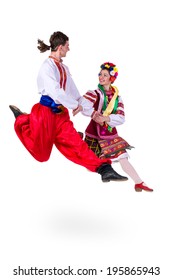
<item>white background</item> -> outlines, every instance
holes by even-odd
[[[1,170],[0,183],[1,243],[1,279],[63,279],[61,276],[13,276],[13,270],[19,266],[26,269],[31,267],[44,268],[66,268],[70,265],[73,269],[82,268],[98,268],[98,276],[69,276],[70,279],[160,279],[171,279],[172,275],[172,202],[173,189],[172,176],[172,102],[173,46],[171,38],[173,25],[171,0],[144,1],[136,0],[64,1],[59,0],[26,2],[21,0],[11,1],[6,0],[0,7],[1,34],[0,39],[1,82],[0,105],[0,148]],[[102,184],[100,175],[88,171],[84,168],[70,162],[54,148],[48,162],[42,163],[36,162],[21,144],[13,129],[14,118],[8,106],[14,104],[24,111],[30,112],[31,107],[39,100],[36,83],[37,73],[43,61],[50,53],[40,54],[37,48],[37,38],[49,43],[49,37],[55,31],[61,31],[68,35],[70,40],[70,51],[64,61],[69,67],[75,82],[81,94],[97,87],[99,66],[107,60],[117,64],[119,74],[116,84],[125,103],[126,123],[118,128],[119,134],[135,147],[130,153],[130,160],[148,186],[155,189],[153,193],[136,193],[131,178],[127,182]],[[160,276],[108,276],[106,268],[110,266],[127,266],[131,267],[144,266],[151,267],[159,266],[162,270]],[[78,115],[72,119],[77,130],[84,131],[89,119]],[[125,175],[117,162],[114,167],[120,174]]]

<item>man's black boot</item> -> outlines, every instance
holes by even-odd
[[[79,136],[80,134],[81,139],[83,139],[84,134],[82,132],[78,131]]]
[[[101,174],[101,178],[103,182],[116,181],[124,181],[128,180],[128,178],[123,176],[122,176],[115,171],[110,164],[104,163],[97,169],[97,173]]]
[[[20,109],[13,105],[9,105],[9,107],[13,113],[16,119],[19,115],[25,114],[24,113],[20,111]]]

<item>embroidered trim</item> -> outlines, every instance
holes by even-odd
[[[67,77],[66,71],[63,65],[57,61],[54,57],[50,56],[49,57],[53,59],[59,71],[60,75],[60,88],[63,88],[64,90],[66,89],[66,85]]]

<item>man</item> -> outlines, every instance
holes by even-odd
[[[47,161],[49,159],[53,145],[68,159],[79,165],[83,166],[93,172],[96,172],[100,174],[103,182],[116,181],[123,181],[129,178],[120,175],[113,170],[110,159],[101,160],[90,150],[88,146],[81,138],[75,129],[69,116],[68,109],[77,110],[83,108],[83,110],[87,109],[88,104],[86,99],[81,97],[70,74],[67,66],[62,63],[62,59],[69,50],[69,39],[66,35],[59,31],[51,35],[49,40],[50,46],[46,45],[43,41],[38,40],[38,48],[41,53],[51,49],[50,55],[43,63],[39,71],[37,81],[39,94],[41,95],[40,102],[33,106],[30,114],[23,113],[15,106],[11,105],[9,106],[16,118],[14,126],[17,135],[25,147],[35,159],[41,162]]]

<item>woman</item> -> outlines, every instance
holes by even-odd
[[[88,145],[95,153],[99,158],[104,159],[109,158],[113,161],[119,161],[122,168],[131,178],[135,182],[135,191],[153,191],[153,189],[149,188],[143,181],[129,161],[128,156],[126,149],[131,149],[132,147],[122,138],[118,135],[117,131],[116,126],[123,124],[125,120],[124,107],[123,102],[121,97],[118,93],[118,87],[112,86],[118,75],[118,70],[115,64],[108,62],[102,64],[99,74],[99,84],[97,89],[89,91],[83,96],[90,102],[90,107],[94,110],[92,113],[92,118],[89,124],[86,129],[85,134],[85,140]],[[74,110],[74,116],[76,113]],[[82,112],[87,115],[84,111]]]

